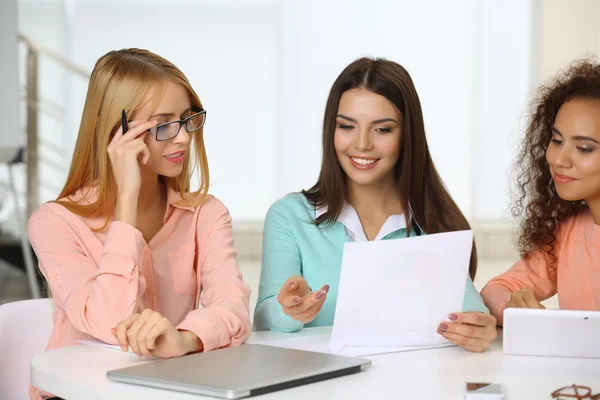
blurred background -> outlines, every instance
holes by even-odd
[[[131,47],[146,48],[163,56],[184,70],[208,111],[205,135],[211,173],[211,191],[231,209],[241,267],[253,290],[253,308],[260,268],[261,234],[264,215],[271,203],[288,193],[312,186],[320,168],[321,124],[329,89],[342,68],[360,56],[384,57],[402,64],[412,75],[422,102],[429,145],[435,162],[447,187],[474,227],[481,262],[476,285],[479,289],[490,277],[505,270],[518,258],[514,245],[515,222],[510,216],[511,165],[526,122],[528,105],[535,88],[578,57],[598,54],[600,43],[600,2],[593,0],[368,0],[169,0],[2,0],[0,7],[0,199],[0,303],[37,296],[35,275],[26,273],[35,263],[23,233],[26,218],[39,204],[55,198],[64,184],[78,131],[89,75],[97,59],[110,50]]]

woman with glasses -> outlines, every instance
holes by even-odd
[[[545,308],[540,302],[558,294],[560,309],[583,310],[600,310],[600,64],[588,59],[574,64],[540,89],[533,106],[531,118],[523,140],[517,166],[520,193],[513,210],[514,217],[524,217],[519,238],[519,247],[522,259],[503,274],[492,279],[481,292],[486,304],[501,326],[503,322],[503,312],[507,307],[528,308]]]
[[[99,59],[92,73],[73,159],[66,183],[57,200],[43,205],[30,217],[28,229],[29,237],[55,303],[54,325],[47,350],[77,344],[78,340],[95,338],[141,355],[165,358],[241,344],[250,336],[249,288],[243,281],[236,259],[230,213],[221,202],[208,194],[209,172],[202,134],[206,112],[186,77],[178,68],[160,56],[144,50],[127,49],[110,52]],[[194,192],[189,189],[192,172],[198,164],[201,177],[200,189]],[[35,388],[31,388],[32,399],[41,396]],[[199,301],[204,308],[196,308]]]
[[[332,86],[326,107],[323,128],[323,156],[319,179],[311,189],[286,196],[272,205],[266,217],[263,238],[263,256],[257,308],[255,312],[255,327],[259,330],[297,331],[305,327],[333,325],[344,244],[351,241],[384,240],[470,229],[469,224],[445,188],[437,172],[428,149],[420,102],[410,75],[402,66],[388,60],[363,58],[347,66]],[[488,312],[472,283],[477,267],[476,251],[473,247],[462,309],[448,316],[448,321],[440,321],[437,333],[470,351],[479,352],[488,348],[496,336],[496,321]],[[382,303],[381,309],[395,306]],[[367,291],[356,296],[370,296]],[[365,274],[369,273],[369,266],[365,265]]]

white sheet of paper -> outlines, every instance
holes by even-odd
[[[108,344],[99,340],[78,340],[77,342],[83,345],[91,346],[92,347],[105,348],[122,351],[122,350],[119,345],[114,345]]]
[[[355,357],[398,352],[420,350],[432,348],[444,347],[454,345],[451,343],[445,343],[434,346],[389,347],[343,346],[333,346],[330,342],[330,335],[318,335],[286,339],[271,340],[260,343],[264,345],[324,353]]]
[[[341,346],[330,346],[330,334],[325,335],[319,335],[300,337],[285,339],[270,340],[262,342],[260,344],[278,347],[309,351],[332,354],[337,354],[345,347]]]
[[[331,340],[333,346],[390,346],[395,347],[440,345],[448,341],[437,333],[437,328],[440,323],[448,320],[448,314],[462,310],[473,238],[473,231],[461,231],[392,240],[345,243],[338,295]]]

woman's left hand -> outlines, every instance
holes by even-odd
[[[482,352],[488,348],[495,339],[497,335],[496,328],[496,319],[493,315],[477,312],[467,312],[463,313],[454,313],[449,315],[450,322],[442,322],[439,326],[437,332],[450,341],[458,345],[471,352]]]
[[[129,346],[139,356],[145,355],[149,357],[166,358],[177,357],[192,352],[204,350],[201,340],[197,337],[195,333],[188,331],[180,331],[175,328],[167,318],[163,317],[160,313],[147,309],[141,313],[137,313],[119,323],[112,331],[119,344],[124,351],[127,351]]]

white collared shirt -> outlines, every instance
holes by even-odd
[[[356,210],[348,203],[344,202],[343,208],[337,220],[344,225],[347,234],[349,238],[356,242],[365,241],[369,241],[365,233]],[[402,229],[406,229],[406,222],[403,214],[395,214],[388,217],[374,240],[377,241],[381,240],[386,236],[395,231]],[[318,218],[327,212],[328,206],[324,205],[315,209],[315,218]]]

